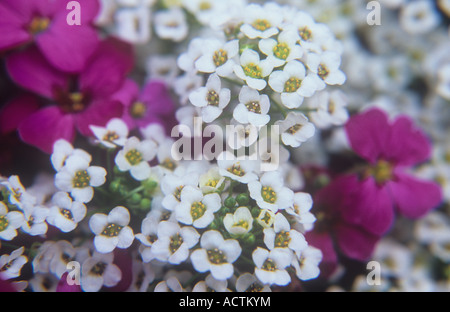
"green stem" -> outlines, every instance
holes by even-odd
[[[142,191],[145,190],[145,186],[143,185],[142,185],[129,192],[123,199],[125,200],[129,198],[133,195]]]

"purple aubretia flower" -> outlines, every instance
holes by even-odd
[[[70,26],[67,21],[67,17],[70,12],[66,7],[70,0],[60,0],[56,1],[46,0],[2,0],[0,4],[0,14],[1,18],[0,27],[0,51],[10,51],[33,42],[52,65],[62,71],[73,72],[79,71],[85,66],[87,58],[95,51],[99,42],[98,34],[92,24],[99,11],[99,4],[97,0],[79,0],[81,8],[81,25]]]
[[[339,177],[334,183],[339,183],[343,193],[348,194],[340,204],[343,211],[343,217],[347,222],[364,227],[368,231],[376,235],[382,235],[386,233],[394,222],[396,212],[410,219],[420,218],[442,202],[442,190],[435,182],[419,180],[409,172],[413,167],[428,160],[431,155],[431,144],[423,132],[415,128],[412,120],[406,116],[402,116],[390,122],[387,114],[382,110],[375,108],[352,117],[345,127],[350,144],[356,154],[365,160],[366,164],[354,174],[350,174]]]
[[[113,97],[124,104],[125,108],[122,118],[131,131],[136,128],[143,128],[152,123],[158,123],[164,125],[173,114],[175,108],[174,103],[168,88],[164,82],[156,80],[147,82],[141,91],[137,83],[130,79],[125,82],[124,87]]]
[[[103,126],[112,118],[121,116],[123,111],[123,104],[111,97],[122,87],[128,73],[133,65],[133,53],[129,45],[113,39],[109,39],[102,42],[96,51],[88,60],[84,69],[76,74],[69,74],[58,70],[50,65],[41,53],[35,46],[10,55],[6,61],[8,71],[12,79],[20,86],[48,100],[50,104],[43,107],[30,115],[21,122],[18,128],[21,139],[28,144],[35,146],[48,153],[52,151],[53,143],[60,138],[72,142],[76,134],[76,130],[84,136],[92,135],[89,125]]]

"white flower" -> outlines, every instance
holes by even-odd
[[[272,227],[275,220],[275,214],[272,210],[266,209],[262,209],[256,220],[263,228],[270,228]]]
[[[5,280],[12,279],[16,278],[20,276],[23,265],[28,262],[28,258],[23,255],[24,247],[15,250],[9,255],[4,254],[0,258],[0,277]]]
[[[192,292],[206,292],[210,291],[215,292],[227,292],[231,291],[227,288],[228,281],[227,283],[227,280],[216,280],[210,273],[205,279],[205,281],[201,281],[196,284],[192,290]]]
[[[296,253],[297,258],[292,261],[292,266],[295,268],[297,277],[301,280],[305,281],[317,278],[320,273],[319,264],[321,263],[323,256],[321,250],[311,246],[307,246],[304,250]]]
[[[126,249],[133,243],[134,237],[133,230],[128,225],[130,221],[130,215],[128,210],[123,206],[116,207],[107,215],[99,213],[93,215],[89,221],[89,226],[92,232],[96,235],[94,239],[94,244],[97,251],[101,253],[107,253],[111,252],[116,248]]]
[[[307,230],[311,229],[313,225],[316,220],[316,218],[310,211],[313,205],[313,201],[312,197],[309,193],[299,192],[294,193],[294,201],[293,205],[285,210],[285,212],[295,217],[296,221],[304,226]]]
[[[249,273],[245,273],[241,275],[237,278],[236,285],[236,290],[239,292],[272,292],[271,288],[267,285],[265,285],[258,280],[255,275]]]
[[[147,263],[143,263],[139,259],[134,259],[132,264],[132,268],[133,280],[130,286],[126,292],[147,292],[150,285],[155,279],[155,270],[153,269],[151,264]]]
[[[314,136],[315,132],[315,128],[313,124],[309,122],[306,116],[301,113],[290,112],[284,121],[278,121],[274,123],[280,127],[281,137],[283,143],[288,146],[295,147],[299,147],[303,143]]]
[[[179,101],[181,105],[186,105],[189,101],[189,97],[190,93],[203,86],[204,82],[203,76],[195,73],[196,72],[189,72],[177,77],[174,82],[173,87],[174,91],[179,97]],[[176,113],[181,110],[179,108]],[[180,108],[183,109],[184,107]]]
[[[140,133],[144,139],[145,140],[152,140],[158,145],[159,145],[165,142],[167,138],[166,135],[164,127],[161,124],[157,123],[152,123],[154,124],[150,124],[144,128],[140,128]]]
[[[91,125],[90,128],[96,137],[97,138],[97,142],[103,145],[108,148],[115,148],[118,146],[123,146],[128,136],[129,130],[126,124],[123,120],[118,118],[114,118],[107,123],[106,127],[102,127]]]
[[[310,113],[311,120],[318,128],[325,129],[329,128],[333,126],[340,126],[346,123],[349,117],[349,114],[346,108],[347,106],[347,100],[344,94],[339,90],[335,90],[331,92],[324,91],[317,94],[312,98],[311,98],[309,103],[311,103],[310,108],[317,108],[317,110]]]
[[[77,226],[79,222],[83,220],[86,215],[87,210],[85,204],[75,201],[74,203],[67,193],[63,192],[57,192],[52,198],[53,207],[51,206],[47,220],[50,224],[58,228],[65,233],[73,231]]]
[[[93,187],[98,187],[104,184],[106,180],[106,171],[104,168],[96,166],[91,166],[87,160],[77,155],[71,155],[66,161],[64,166],[55,176],[55,184],[58,189],[65,192],[70,192],[71,196],[77,201],[84,203],[88,203],[92,200],[94,193]]]
[[[154,18],[154,25],[156,34],[162,39],[171,40],[179,42],[186,38],[189,30],[185,14],[180,8],[172,8],[167,10],[160,10],[155,13]]]
[[[247,37],[251,39],[260,38],[268,38],[275,35],[279,32],[278,28],[281,24],[283,17],[280,11],[280,7],[275,3],[270,2],[263,6],[256,4],[251,4],[247,5],[244,9],[244,23],[240,29]]]
[[[177,64],[180,69],[187,73],[191,74],[195,74],[197,71],[195,64],[199,58],[203,56],[205,45],[209,40],[199,37],[195,37],[190,41],[186,51],[178,56],[177,60]]]
[[[252,124],[246,123],[248,124],[240,124],[236,122],[237,121],[232,119],[231,124],[227,126],[226,136],[227,146],[236,151],[244,147],[248,147],[254,144],[258,140],[259,132],[259,128]]]
[[[34,196],[29,193],[22,184],[19,177],[14,175],[8,178],[8,179],[4,181],[0,181],[0,187],[5,186],[8,191],[7,194],[9,193],[8,199],[7,199],[10,204],[17,206],[20,210],[26,211],[29,207],[33,207],[37,200]]]
[[[192,225],[197,228],[205,228],[213,222],[214,218],[214,213],[218,211],[221,207],[221,198],[217,193],[213,193],[205,195],[197,188],[191,186],[187,186],[182,189],[180,196],[181,202],[175,207],[175,215],[178,222],[188,225]]]
[[[299,60],[292,60],[286,64],[283,70],[274,71],[269,78],[269,86],[275,91],[281,94],[281,101],[283,105],[290,109],[301,107],[305,97],[309,97],[313,95],[319,87],[318,80],[313,73],[308,73],[307,75],[305,67]]]
[[[222,176],[227,177],[244,184],[248,183],[257,179],[258,177],[256,173],[257,169],[256,167],[258,163],[256,161],[236,158],[234,155],[228,152],[224,152],[220,154],[217,161],[219,168],[219,172]]]
[[[436,92],[445,99],[450,100],[450,63],[447,64],[446,64],[441,68],[440,68],[437,74],[438,78],[438,84],[436,88]]]
[[[139,44],[147,43],[151,38],[151,9],[143,6],[139,6],[134,8],[121,9],[117,11],[115,15],[115,19],[116,33],[119,38],[130,43]]]
[[[67,140],[61,139],[55,142],[53,146],[53,152],[50,158],[53,166],[56,171],[60,171],[64,166],[65,162],[69,157],[69,156],[76,155],[83,158],[90,163],[92,159],[91,155],[85,151],[80,149],[75,149]]]
[[[123,172],[130,171],[131,176],[135,179],[139,181],[145,180],[149,178],[151,173],[151,169],[149,161],[153,160],[156,155],[157,149],[156,142],[149,140],[140,141],[137,137],[131,137],[125,142],[124,147],[120,152],[116,155],[115,162],[119,170]]]
[[[267,124],[270,120],[270,115],[268,115],[270,108],[270,102],[269,97],[265,94],[261,94],[256,90],[250,88],[246,86],[243,86],[239,94],[239,104],[235,108],[233,112],[233,118],[242,124],[246,124],[249,123],[255,126],[263,126]]]
[[[250,211],[247,207],[240,207],[233,213],[235,214],[230,213],[226,214],[223,220],[224,225],[226,229],[230,234],[235,235],[240,235],[245,234],[251,231],[253,227],[253,217]]]
[[[399,21],[402,29],[411,34],[419,35],[424,34],[429,32],[438,26],[441,20],[439,13],[435,6],[435,4],[429,1],[423,0],[419,0],[405,3],[400,10]]]
[[[263,284],[284,286],[290,283],[291,279],[289,273],[285,270],[291,263],[291,254],[282,249],[276,248],[269,252],[269,251],[263,248],[259,247],[252,253],[252,259],[256,266],[255,271],[256,276]]]
[[[338,53],[330,51],[326,51],[321,54],[311,53],[307,54],[307,66],[309,70],[316,74],[315,79],[318,85],[318,91],[322,90],[328,85],[340,85],[344,84],[346,80],[346,76],[339,68],[341,64],[341,57]]]
[[[275,67],[279,67],[295,59],[300,59],[303,55],[303,50],[301,46],[296,44],[297,40],[297,33],[292,30],[286,30],[281,32],[276,40],[272,38],[265,39],[259,40],[259,48],[273,63]]]
[[[194,106],[201,108],[203,121],[207,123],[213,122],[216,119],[221,115],[224,108],[229,104],[231,96],[231,90],[224,88],[223,90],[221,87],[221,80],[217,74],[211,74],[208,79],[205,87],[202,87],[194,91],[189,95],[189,99]]]
[[[81,288],[86,292],[98,292],[103,286],[110,287],[116,286],[122,278],[122,273],[118,266],[113,263],[114,259],[114,254],[112,253],[102,254],[94,251],[93,255],[87,259],[83,262],[81,267],[82,271],[81,280]]]
[[[150,216],[145,218],[142,222],[141,227],[141,233],[136,234],[135,238],[140,241],[141,245],[139,249],[143,262],[147,263],[155,259],[155,255],[152,250],[152,247],[155,241],[158,239],[157,232],[159,220]]]
[[[147,81],[158,80],[165,82],[169,86],[173,85],[175,79],[179,74],[180,71],[178,67],[176,58],[172,55],[167,55],[153,54],[148,57],[146,64],[146,71],[147,75],[146,79]]]
[[[158,283],[155,287],[154,292],[183,292],[187,291],[183,288],[182,283],[185,281],[180,281],[180,277],[174,274],[169,276],[164,277],[164,280]]]
[[[21,227],[25,221],[22,213],[17,211],[13,211],[9,212],[7,207],[4,203],[0,201],[0,239],[10,241],[17,236],[17,229]]]
[[[202,24],[206,25],[210,23],[216,17],[217,13],[222,11],[225,7],[223,1],[211,0],[182,0],[183,4],[188,11],[193,14],[198,21]]]
[[[195,270],[201,273],[210,271],[213,277],[218,280],[225,280],[233,276],[234,270],[233,263],[237,260],[240,255],[242,250],[237,240],[229,239],[225,241],[220,232],[211,230],[204,233],[201,238],[200,242],[201,248],[194,251],[191,255],[191,260]]]
[[[38,206],[33,206],[24,210],[24,222],[21,228],[22,232],[23,231],[29,235],[33,236],[37,236],[42,235],[46,233],[48,228],[46,220],[49,214],[49,210],[47,207],[36,205]]]
[[[198,184],[198,178],[197,174],[184,175],[172,174],[166,174],[161,181],[161,188],[164,198],[162,202],[162,206],[166,209],[170,211],[174,211],[176,206],[181,202],[181,192],[185,186],[191,186],[196,187]]]
[[[255,51],[251,49],[245,49],[240,57],[240,64],[234,66],[234,72],[238,77],[246,82],[248,86],[254,89],[261,90],[265,88],[267,84],[266,80],[264,78],[268,76],[272,73],[274,66],[273,62],[267,59],[261,60],[259,54]]]
[[[274,171],[272,172],[267,172],[262,175],[259,181],[253,181],[248,184],[248,188],[250,192],[250,196],[257,202],[258,206],[262,209],[268,209],[276,213],[279,209],[285,209],[289,207],[293,204],[293,199],[294,195],[293,191],[288,188],[284,186],[283,178],[279,172]]]
[[[64,273],[67,272],[67,264],[75,259],[77,253],[77,249],[69,242],[64,240],[60,240],[54,244],[49,247],[48,253],[50,258],[49,263],[49,271],[55,275],[60,279]]]
[[[239,42],[237,39],[226,42],[214,38],[214,39],[205,40],[202,53],[202,56],[198,58],[195,62],[195,67],[199,72],[208,73],[215,73],[221,77],[225,77],[229,76],[233,73],[233,69],[235,64],[234,58],[238,55],[239,51]]]
[[[269,250],[273,250],[275,248],[282,248],[289,249],[295,252],[299,252],[307,247],[307,243],[304,236],[299,232],[291,228],[290,224],[286,217],[282,214],[278,212],[275,217],[273,228],[268,228],[264,229],[264,241],[266,245]]]
[[[194,228],[190,227],[180,227],[178,223],[164,221],[159,223],[157,233],[158,239],[152,246],[152,251],[156,256],[157,259],[163,262],[168,262],[172,264],[179,264],[187,260],[190,253],[190,249],[194,247],[198,243],[200,236]]]
[[[217,191],[224,187],[225,179],[220,173],[218,167],[213,167],[199,177],[199,181],[198,183],[200,188],[204,195],[205,194],[212,193]]]

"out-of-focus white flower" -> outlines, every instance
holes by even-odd
[[[119,206],[111,210],[108,215],[99,213],[93,215],[89,221],[89,226],[92,232],[96,235],[94,239],[94,244],[97,251],[104,254],[112,252],[116,248],[126,249],[133,243],[134,235],[132,228],[128,226],[130,219],[130,213],[125,207]]]
[[[279,5],[273,2],[269,2],[263,6],[256,4],[250,4],[245,7],[244,19],[244,23],[240,28],[243,33],[250,39],[261,38],[268,38],[275,35],[279,32],[278,27],[281,25],[283,17]]]
[[[436,88],[436,92],[445,99],[450,100],[450,63],[448,63],[440,69],[439,68],[438,75],[438,84]]]
[[[9,255],[5,254],[0,257],[0,277],[5,280],[12,279],[16,278],[20,276],[23,265],[28,262],[28,258],[23,255],[24,247],[22,247],[15,250]]]
[[[158,36],[163,39],[170,40],[177,42],[184,40],[188,34],[189,28],[186,19],[185,13],[179,8],[172,8],[170,9],[157,11],[154,16],[154,23],[155,31]]]
[[[236,285],[236,290],[239,292],[270,292],[272,291],[270,287],[271,286],[266,285],[260,281],[258,279],[255,275],[249,273],[245,273],[241,275],[237,278]]]
[[[438,26],[441,20],[439,13],[436,9],[435,4],[429,1],[423,0],[417,1],[410,1],[404,4],[400,11],[399,19],[401,27],[407,32],[411,34],[415,34],[419,35],[424,34],[429,32]]]
[[[115,17],[116,34],[121,39],[134,44],[143,44],[149,42],[151,38],[151,9],[143,6],[138,6],[133,8],[126,8],[117,10]]]
[[[215,292],[230,292],[230,291],[227,287],[228,281],[226,280],[217,280],[211,275],[213,274],[209,274],[205,279],[204,281],[201,281],[196,284],[192,290],[192,292],[206,292],[210,291]]]
[[[48,228],[46,221],[49,214],[49,209],[46,207],[38,205],[29,208],[24,210],[24,215],[25,221],[20,229],[29,235],[33,236],[37,236],[45,234],[47,232]]]
[[[281,135],[282,142],[286,145],[294,147],[298,147],[308,140],[314,136],[315,132],[315,128],[313,124],[309,122],[306,116],[302,113],[290,112],[284,121],[277,121],[275,124],[279,126]]]
[[[72,144],[67,141],[63,139],[60,139],[55,142],[53,146],[53,152],[50,158],[53,166],[56,171],[60,171],[64,167],[65,163],[69,156],[76,155],[80,157],[85,159],[86,161],[90,163],[92,159],[91,155],[85,151],[80,149],[75,149]]]
[[[0,202],[0,239],[10,241],[17,236],[17,229],[21,227],[25,221],[24,217],[22,213],[17,211],[13,211],[9,212],[7,206],[2,202]]]
[[[326,85],[342,85],[346,80],[346,76],[339,68],[341,64],[341,57],[338,53],[331,51],[326,51],[320,54],[312,53],[307,54],[307,67],[320,79],[316,79],[318,84],[318,91],[325,89]]]
[[[320,273],[319,264],[321,263],[323,256],[321,250],[317,248],[311,246],[307,246],[306,248],[300,251],[296,252],[296,256],[291,265],[295,268],[297,277],[301,280],[305,281],[317,278]]]
[[[81,278],[81,288],[86,292],[98,292],[103,286],[108,287],[112,287],[117,285],[122,278],[122,273],[119,267],[113,263],[114,259],[114,254],[110,253],[104,254],[94,251],[93,255],[83,262],[81,267],[82,271]]]
[[[172,55],[151,54],[148,58],[146,62],[146,71],[147,75],[146,79],[147,81],[156,80],[161,80],[165,82],[167,86],[172,86],[176,78],[179,74],[179,69],[177,63],[176,57]]]
[[[317,110],[310,113],[311,120],[318,128],[323,129],[327,129],[333,126],[340,126],[346,123],[349,117],[349,114],[347,108],[347,100],[344,93],[339,90],[335,90],[331,92],[323,91],[313,96],[308,103],[310,108],[316,108]]]

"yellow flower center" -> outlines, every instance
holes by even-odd
[[[8,218],[7,220],[6,216],[0,216],[0,232],[4,231],[8,226],[9,224]]]
[[[125,157],[130,164],[134,166],[139,164],[139,163],[143,161],[143,158],[141,153],[135,149],[128,151],[125,156]]]
[[[220,264],[226,263],[226,255],[220,250],[216,248],[215,249],[207,251],[208,258],[210,262],[217,265]]]
[[[279,43],[274,47],[273,51],[274,55],[278,58],[284,60],[286,60],[289,55],[290,51],[290,50],[287,44],[285,43]]]
[[[134,103],[133,103],[130,108],[129,110],[132,117],[137,119],[142,118],[145,116],[147,110],[147,106],[142,102],[138,101]]]
[[[210,91],[209,91],[206,97],[206,102],[207,100],[208,105],[215,106],[217,107],[219,104],[219,96],[216,91],[212,90]]]
[[[271,27],[271,26],[270,22],[264,19],[256,19],[253,23],[252,25],[255,29],[260,31],[264,31]]]
[[[284,88],[284,92],[291,93],[296,92],[300,87],[302,83],[302,80],[294,77],[291,77],[290,79],[286,81]]]
[[[256,101],[245,104],[245,105],[248,110],[249,111],[254,113],[261,114],[261,107],[259,102],[254,102]]]
[[[201,218],[205,214],[206,210],[206,206],[201,202],[196,202],[191,205],[191,214],[193,221],[195,221]]]
[[[236,164],[226,170],[234,175],[241,177],[242,177],[247,173],[242,169],[241,169],[240,165]]]
[[[171,171],[175,170],[177,166],[175,162],[169,158],[167,158],[159,165]]]
[[[283,248],[287,248],[288,247],[291,240],[290,233],[288,232],[282,231],[276,235],[275,242],[275,247]]]
[[[90,177],[87,171],[86,170],[82,170],[77,172],[76,171],[73,181],[73,187],[76,188],[84,188],[89,186],[90,184]]]
[[[262,189],[261,194],[264,201],[269,203],[273,204],[276,202],[277,198],[277,196],[275,192],[272,187],[264,186]]]
[[[228,59],[228,55],[226,51],[222,49],[221,49],[217,51],[216,50],[213,56],[213,61],[216,67],[222,66]]]
[[[276,271],[277,267],[275,261],[271,260],[273,259],[267,258],[262,267],[263,270],[267,271],[272,272]]]
[[[40,33],[44,31],[49,27],[50,23],[50,19],[45,17],[34,17],[29,25],[29,28],[28,28],[31,34],[35,35]]]
[[[109,142],[111,143],[118,139],[119,139],[119,135],[115,132],[113,131],[108,131],[105,135],[104,134],[103,141]]]
[[[298,32],[300,36],[303,41],[307,41],[311,39],[312,38],[312,34],[311,30],[307,27],[306,26],[304,27],[299,29]]]
[[[380,160],[373,166],[368,169],[366,175],[372,176],[378,184],[383,184],[393,178],[393,166],[389,162],[382,160]]]
[[[291,127],[286,131],[290,134],[293,135],[299,131],[303,126],[300,124],[295,124],[295,125]]]
[[[60,209],[61,214],[67,219],[73,221],[74,221],[73,215],[71,211],[67,209],[62,209],[64,208]]]
[[[325,65],[321,64],[320,64],[318,68],[318,73],[319,77],[323,80],[326,79],[329,74],[329,71]]]
[[[101,234],[101,235],[109,237],[117,237],[122,229],[123,229],[123,227],[115,224],[111,224],[107,225]]]
[[[183,243],[183,239],[179,233],[177,233],[177,234],[171,237],[170,241],[169,248],[172,254],[176,252],[180,247]]]
[[[243,69],[246,76],[257,79],[261,79],[262,77],[262,72],[261,68],[257,65],[253,63],[249,63],[251,64],[246,65]]]

